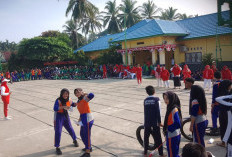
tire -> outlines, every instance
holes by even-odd
[[[184,137],[185,138],[190,141],[194,141],[193,140],[192,134],[188,135],[187,134],[184,129],[184,125],[185,127],[186,125],[187,124],[192,121],[191,120],[189,117],[188,119],[184,120],[182,126],[180,130],[181,130],[181,133]]]
[[[141,130],[145,129],[144,128],[144,126],[142,125],[138,127],[136,131],[136,136],[138,141],[143,148],[144,146],[144,142],[141,136]],[[149,150],[155,150],[156,146],[155,148],[155,144],[149,144],[148,149]],[[151,135],[153,138],[154,139],[153,135],[151,133]]]

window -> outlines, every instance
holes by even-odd
[[[185,53],[185,63],[192,64],[201,63],[202,61],[202,53],[200,52],[196,52],[192,53]]]
[[[137,45],[141,45],[145,43],[143,42],[137,42]]]

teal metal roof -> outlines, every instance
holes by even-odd
[[[109,48],[109,40],[112,39],[112,40],[118,37],[119,36],[123,35],[123,33],[119,33],[111,35],[106,35],[97,39],[90,43],[74,51],[74,53],[75,53],[80,50],[83,50],[85,52],[89,52],[96,51],[105,50]]]
[[[173,34],[183,36],[181,35],[185,35],[189,34],[174,21],[160,20],[155,19],[153,20],[144,20],[136,24],[132,27],[127,29],[127,40],[131,40],[135,39],[148,37],[162,35],[166,35]],[[124,36],[121,36],[113,40],[113,42],[126,40]]]
[[[178,39],[182,40],[196,38],[211,36],[216,35],[216,28],[217,30],[217,34],[225,34],[232,33],[232,28],[220,26],[217,26],[218,20],[217,13],[212,14],[206,15],[186,19],[177,21],[176,22],[177,24],[189,33],[190,34],[184,37],[179,37]],[[222,13],[222,17],[226,20],[230,19],[229,18],[229,11],[225,11],[223,12]]]
[[[196,38],[211,36],[216,35],[217,21],[217,13],[206,15],[187,19],[183,20],[176,21],[158,20],[156,19],[152,20],[150,19],[141,21],[133,26],[127,29],[126,34],[127,32],[127,40],[131,40],[136,39],[150,37],[155,36],[168,35],[172,35],[179,36],[177,40],[182,40]],[[108,43],[110,39],[113,39],[112,42],[116,42],[125,40],[124,32],[123,32],[115,34],[103,36],[88,44],[74,51],[75,52],[79,50],[83,50],[85,52],[97,51],[101,50],[105,50],[109,48],[109,43]],[[232,28],[219,26],[217,30],[218,34],[225,34],[232,33]],[[229,19],[229,11],[223,11],[222,15],[225,20]]]

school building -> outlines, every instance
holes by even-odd
[[[86,54],[92,58],[96,58],[101,53],[106,52],[109,47],[109,42],[116,42],[122,44],[122,49],[116,52],[121,53],[123,60],[124,65],[126,62],[125,37],[126,37],[126,41],[128,56],[128,64],[131,65],[142,64],[149,62],[153,64],[158,64],[165,65],[169,69],[174,63],[179,64],[183,63],[188,64],[202,64],[202,56],[207,53],[212,53],[214,58],[218,58],[220,61],[227,62],[232,62],[232,28],[224,26],[218,26],[217,23],[218,20],[217,13],[206,15],[175,21],[160,20],[156,19],[152,20],[150,19],[142,21],[127,29],[126,34],[123,32],[116,34],[103,36],[88,44],[80,48],[75,51],[83,50]],[[224,11],[222,15],[224,19],[230,19],[229,11]]]

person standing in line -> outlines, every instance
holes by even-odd
[[[11,93],[7,84],[7,82],[11,81],[5,78],[3,80],[2,78],[1,85],[1,98],[3,102],[4,108],[4,112],[5,120],[10,120],[11,118],[12,117],[8,116],[8,109],[10,98],[10,96],[12,92]]]
[[[180,88],[181,84],[180,79],[180,74],[182,69],[179,65],[175,64],[170,70],[173,74],[174,78],[173,76],[174,86],[174,90],[177,86],[178,87]]]
[[[136,70],[136,74],[138,85],[141,85],[142,83],[142,67],[141,69],[140,64],[138,64]]]
[[[170,87],[169,84],[169,80],[170,74],[167,69],[166,70],[164,66],[163,65],[161,72],[161,78],[164,83],[164,87],[167,88],[165,87],[169,88]]]
[[[222,80],[232,80],[232,77],[230,69],[226,66],[225,65],[221,71],[222,76]]]
[[[205,133],[205,131],[208,125],[208,121],[206,117],[207,111],[207,103],[204,90],[203,88],[197,85],[193,85],[191,88],[190,94],[191,100],[191,110],[190,108],[191,114],[191,118],[190,131],[193,132],[193,141],[200,144],[205,147],[204,137]]]
[[[144,156],[147,156],[148,147],[149,143],[149,138],[150,134],[152,134],[154,138],[155,142],[155,147],[157,148],[162,144],[162,140],[160,130],[160,126],[162,126],[161,122],[160,107],[160,100],[159,98],[154,96],[155,92],[155,88],[152,86],[147,86],[145,89],[148,96],[144,101],[144,142]],[[159,149],[158,148],[159,152],[160,157],[164,157],[165,156],[163,153],[163,146],[162,145]]]
[[[174,93],[169,91],[170,92],[163,93],[163,97],[164,101],[167,105],[167,108],[164,122],[163,131],[164,135],[166,138],[166,142],[168,154],[169,157],[179,157],[179,147],[181,139],[181,134],[180,130],[182,123],[182,118],[180,101],[178,96]]]
[[[107,69],[105,63],[103,66],[103,79],[106,78],[107,78]]]
[[[208,90],[210,90],[212,85],[211,84],[211,80],[213,79],[214,73],[213,75],[213,70],[209,68],[211,67],[208,65],[207,66],[206,64],[205,69],[203,72],[204,84],[204,88],[205,90],[208,84]]]
[[[188,65],[184,65],[184,68],[182,72],[183,76],[184,84],[185,82],[186,77],[187,78],[191,78],[191,71],[188,67]],[[185,89],[187,89],[186,86]]]
[[[162,83],[161,74],[161,70],[162,72],[160,65],[157,65],[157,67],[155,67],[155,76],[157,80],[157,83],[158,87],[162,87]]]

